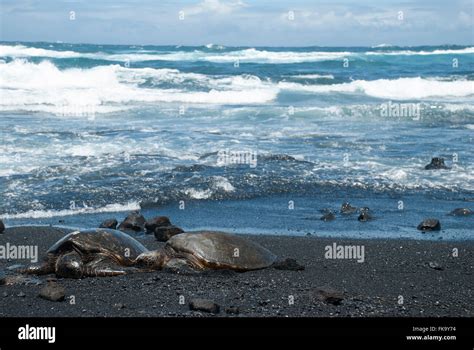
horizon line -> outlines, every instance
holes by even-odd
[[[474,46],[474,43],[466,44],[455,44],[451,43],[437,44],[425,44],[404,46],[392,44],[382,43],[369,46],[360,45],[350,46],[336,46],[316,45],[294,46],[261,45],[254,45],[250,46],[242,45],[229,45],[213,43],[210,43],[198,45],[172,44],[140,44],[134,43],[124,44],[102,43],[80,42],[50,41],[33,41],[11,40],[4,40],[0,39],[0,43],[26,43],[30,44],[39,43],[55,44],[78,45],[114,46],[149,46],[164,47],[168,46],[181,47],[200,47],[212,45],[215,46],[221,46],[225,48],[298,48],[313,48],[317,47],[322,48],[374,48],[393,47],[406,48],[427,47],[450,46],[454,46],[467,47]]]

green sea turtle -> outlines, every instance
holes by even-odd
[[[188,266],[195,270],[205,270],[226,269],[238,271],[245,271],[262,269],[271,266],[276,260],[276,256],[267,249],[256,243],[239,236],[218,232],[204,231],[192,233],[183,233],[176,235],[169,239],[163,249],[159,250],[151,251],[141,254],[137,259],[137,265],[154,269],[160,269],[168,267],[175,268],[179,268],[183,266]]]
[[[59,240],[52,246],[48,250],[43,263],[38,265],[33,265],[19,271],[23,273],[40,275],[54,273],[60,277],[77,278],[92,276],[115,276],[124,274],[135,271],[134,267],[136,259],[139,255],[148,251],[142,244],[127,234],[117,230],[100,228],[98,229],[71,232]]]
[[[217,232],[182,233],[172,237],[161,249],[150,251],[136,240],[124,232],[108,229],[96,229],[92,230],[78,231],[70,233],[59,240],[47,251],[47,255],[42,264],[29,266],[19,272],[30,274],[44,274],[55,273],[58,277],[77,278],[92,276],[116,276],[134,272],[160,270],[166,268],[176,271],[185,268],[200,270],[228,269],[238,271],[244,271],[261,269],[271,266],[276,260],[276,256],[266,249],[258,244],[238,236]]]

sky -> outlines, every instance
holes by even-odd
[[[470,45],[474,44],[474,0],[336,0],[332,1],[304,0],[115,0],[0,0],[0,41],[35,41],[108,44],[203,45],[211,43],[232,46],[368,46],[384,44],[406,46],[451,44]]]

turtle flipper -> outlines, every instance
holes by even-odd
[[[91,262],[87,264],[83,267],[83,277],[110,277],[123,275],[139,271],[137,268],[131,267],[125,267],[118,264],[114,261],[108,257],[98,255],[96,259]]]
[[[84,269],[83,276],[88,277],[110,277],[124,275],[128,273],[124,270],[116,270],[109,268],[105,267],[90,267],[88,266]]]
[[[47,262],[45,262],[41,264],[36,264],[30,265],[26,267],[21,267],[16,270],[16,272],[23,274],[43,275],[50,274],[54,273],[54,267],[51,263]]]

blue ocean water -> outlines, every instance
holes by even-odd
[[[60,218],[75,226],[92,225],[104,217],[119,216],[130,209],[140,209],[149,215],[168,214],[187,229],[215,228],[252,233],[339,235],[374,237],[421,237],[415,226],[424,217],[436,216],[442,221],[444,238],[472,238],[472,218],[452,218],[445,215],[457,206],[473,208],[474,194],[473,138],[474,122],[474,47],[467,46],[297,48],[204,46],[200,47],[160,46],[123,46],[55,43],[22,43],[0,42],[0,217],[9,224],[40,223],[57,223]],[[373,209],[376,221],[361,224],[354,218],[338,218],[332,223],[321,222],[319,209],[337,210],[345,200]],[[422,168],[435,156],[444,157],[450,170],[427,171]]]

